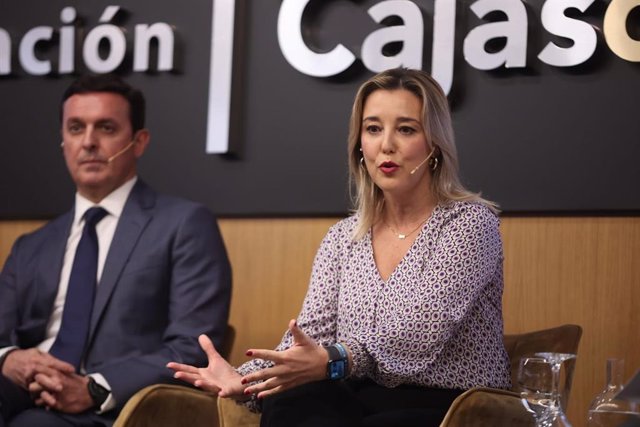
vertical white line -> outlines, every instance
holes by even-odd
[[[441,86],[445,94],[449,94],[453,84],[455,37],[456,2],[448,0],[436,0],[434,5],[433,20],[433,34],[431,75]]]
[[[229,137],[232,75],[235,7],[235,0],[213,0],[212,9],[212,24],[210,60],[209,95],[208,103],[206,153],[215,154],[225,153],[229,151]]]

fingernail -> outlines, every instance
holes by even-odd
[[[246,384],[247,382],[247,380],[243,378],[242,380],[241,378],[241,384]]]
[[[246,356],[252,356],[253,354],[253,352],[249,350],[246,352]]]
[[[252,393],[247,389],[245,389],[244,392],[245,395],[249,395]]]

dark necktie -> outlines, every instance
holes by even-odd
[[[75,366],[79,370],[87,341],[97,281],[98,242],[95,225],[107,215],[107,211],[101,207],[91,207],[84,215],[85,223],[81,237],[77,247],[70,276],[60,329],[53,345],[50,350],[50,354]]]

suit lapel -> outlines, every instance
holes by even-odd
[[[50,234],[44,243],[38,256],[39,261],[37,265],[38,270],[36,288],[38,296],[35,298],[31,307],[31,313],[32,319],[42,319],[43,323],[42,336],[38,340],[44,339],[46,325],[53,309],[54,301],[58,291],[60,277],[68,235],[74,215],[72,210],[51,223]]]
[[[90,327],[90,341],[93,336],[97,325],[107,305],[111,295],[117,284],[124,268],[142,233],[152,216],[152,209],[155,204],[155,193],[139,179],[131,193],[126,203],[116,229],[105,263],[101,279],[96,292]]]

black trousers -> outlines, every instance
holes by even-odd
[[[264,399],[262,407],[261,427],[369,427],[382,426],[386,427],[439,426],[452,402],[463,390],[438,389],[415,386],[401,386],[394,388],[383,387],[369,380],[326,381],[306,384]]]
[[[54,411],[49,411],[35,406],[28,393],[28,392],[16,385],[4,376],[0,374],[0,427],[87,427],[108,426],[112,424],[115,414],[111,415],[101,416],[89,411],[79,414],[69,415]]]

